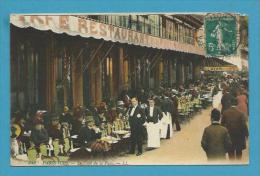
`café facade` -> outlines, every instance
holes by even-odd
[[[11,58],[11,103],[12,111],[17,109],[26,111],[33,106],[50,111],[61,111],[64,105],[71,107],[79,105],[97,105],[104,100],[113,99],[117,99],[121,92],[126,89],[143,89],[147,90],[151,89],[156,90],[161,86],[166,87],[183,84],[189,81],[194,81],[200,79],[200,72],[203,68],[202,62],[206,60],[204,49],[196,43],[196,32],[199,25],[193,28],[191,23],[187,25],[187,36],[190,33],[194,40],[185,40],[193,42],[179,42],[180,35],[176,33],[177,38],[171,38],[176,35],[174,32],[165,37],[167,30],[162,26],[157,36],[152,34],[150,28],[144,30],[148,30],[148,33],[130,28],[108,23],[91,18],[87,16],[65,15],[25,15],[13,14],[10,16],[11,50],[10,54]],[[178,32],[181,33],[183,28],[178,27]],[[163,20],[159,25],[164,25]],[[156,15],[163,17],[163,15]]]

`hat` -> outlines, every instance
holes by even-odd
[[[68,106],[64,106],[64,112],[68,112],[69,110]]]
[[[40,110],[36,112],[35,117],[38,118],[43,118],[43,114],[47,111],[40,111]]]
[[[121,106],[125,104],[124,103],[123,101],[117,101],[117,106]]]
[[[59,116],[57,114],[53,114],[52,113],[51,118],[52,121],[59,120]]]

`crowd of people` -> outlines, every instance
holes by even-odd
[[[242,152],[246,147],[246,140],[249,136],[248,127],[247,128],[249,114],[248,109],[248,94],[247,81],[241,77],[235,76],[229,76],[218,85],[217,83],[215,87],[213,93],[213,109],[211,113],[211,120],[212,124],[205,128],[202,138],[201,143],[202,147],[206,153],[209,160],[226,159],[226,154],[227,152],[230,160],[240,160],[242,157]],[[219,103],[222,106],[218,106]]]
[[[128,139],[128,154],[134,154],[137,146],[137,156],[142,155],[144,143],[148,150],[159,148],[161,139],[170,139],[173,135],[174,131],[181,131],[181,125],[179,119],[184,107],[194,108],[202,104],[203,94],[210,94],[209,101],[213,96],[213,105],[217,96],[221,96],[222,112],[222,119],[221,123],[228,129],[224,129],[226,137],[225,151],[229,152],[230,158],[235,150],[238,158],[244,146],[236,148],[236,143],[241,143],[237,138],[237,133],[231,131],[238,129],[232,125],[239,122],[235,120],[229,120],[234,113],[242,117],[248,117],[247,88],[247,82],[240,77],[223,77],[223,79],[214,80],[210,79],[196,82],[183,86],[167,88],[162,88],[158,91],[144,90],[136,91],[124,90],[117,99],[116,103],[106,102],[102,102],[97,106],[90,106],[86,108],[80,105],[72,109],[66,105],[62,114],[50,113],[37,109],[24,113],[18,112],[12,113],[11,120],[11,136],[12,156],[15,157],[20,154],[28,154],[28,150],[33,148],[39,153],[41,153],[41,145],[46,145],[50,146],[53,141],[58,141],[59,146],[63,146],[58,153],[65,155],[70,155],[73,148],[87,148],[93,151],[105,151],[109,150],[114,141],[121,137]],[[210,158],[215,149],[211,149],[210,138],[207,132],[203,137],[202,142],[202,146]],[[218,113],[216,109],[212,113],[213,125],[218,119]],[[66,149],[66,142],[69,142],[70,149]],[[238,103],[236,108],[233,107],[235,101]],[[231,136],[231,143],[228,141]],[[199,100],[191,104],[194,100]],[[193,109],[187,112],[193,112]]]

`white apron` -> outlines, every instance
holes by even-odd
[[[160,130],[159,123],[153,124],[155,123],[149,122],[151,123],[146,123],[147,135],[147,147],[152,148],[159,148],[160,146]]]
[[[167,112],[168,113],[164,113],[163,111],[162,115],[163,113],[163,116],[160,122],[160,137],[164,139],[166,139],[167,135],[168,128],[168,124],[170,127],[170,137],[174,136],[173,135],[173,131],[172,122],[171,114]]]
[[[221,100],[222,96],[222,92],[220,91],[215,95],[213,96],[213,100],[212,104],[213,108],[220,109]]]

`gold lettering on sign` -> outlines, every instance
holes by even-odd
[[[114,26],[109,26],[109,28],[108,28],[110,33],[110,37],[111,39],[113,34],[114,28]]]
[[[100,26],[100,35],[104,37],[107,36],[106,25],[105,25],[101,23]]]
[[[139,39],[138,34],[139,33],[135,32],[135,36],[134,39],[135,43],[139,43]]]
[[[129,30],[128,33],[128,41],[132,42],[133,40],[133,31]]]
[[[114,38],[120,40],[120,32],[119,28],[116,28],[115,35],[114,33]]]
[[[144,43],[144,34],[140,34],[139,37],[139,41],[141,44]]]
[[[148,41],[148,35],[143,35],[144,37],[144,43],[149,44]]]
[[[49,16],[45,16],[45,19],[46,25],[49,25],[49,22],[54,20],[53,19],[53,18]]]
[[[86,34],[87,33],[88,33],[87,21],[83,19],[79,18],[78,21],[78,28],[79,32],[85,33],[81,30],[84,30]]]
[[[35,25],[35,21],[37,21],[41,24],[44,24],[44,22],[40,17],[36,16],[31,16],[30,20],[32,24],[33,22]]]
[[[127,40],[127,30],[123,29],[121,29],[121,39],[123,40]]]
[[[96,27],[96,23],[94,21],[90,21],[90,34],[95,35],[98,33]]]
[[[59,18],[60,28],[67,29],[69,29],[69,16],[60,16]]]

